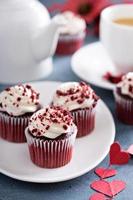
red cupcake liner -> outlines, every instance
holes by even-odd
[[[114,94],[116,102],[116,112],[118,119],[122,122],[126,124],[133,125],[133,100],[127,99],[126,99],[118,94],[117,91],[114,91]]]
[[[56,54],[63,55],[68,55],[72,54],[76,51],[83,46],[84,42],[85,35],[84,33],[82,37],[74,36],[76,37],[73,37],[67,38],[67,35],[65,39],[65,36],[61,37],[63,38],[59,38],[59,39],[56,50]]]
[[[93,130],[95,126],[95,108],[90,108],[92,109],[81,109],[73,111],[71,111],[71,113],[74,119],[74,123],[76,124],[78,130],[77,135],[77,137],[82,137],[87,135],[91,133]]]
[[[71,161],[73,150],[73,148],[77,132],[77,129],[75,125],[74,127],[74,131],[68,138],[56,140],[45,140],[38,138],[33,137],[28,131],[28,127],[25,131],[26,136],[29,149],[30,157],[33,163],[40,167],[45,168],[55,168],[63,166],[67,164]]]
[[[27,116],[23,116],[19,117],[9,116],[8,114],[1,112],[0,113],[0,137],[8,141],[18,143],[22,143],[26,142],[25,132],[25,128],[28,126],[29,118],[31,117]]]

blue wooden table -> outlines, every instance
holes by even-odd
[[[78,178],[65,182],[49,184],[42,184],[28,183],[15,180],[8,177],[4,175],[0,174],[0,200],[75,200],[88,200],[90,195],[94,192],[89,188],[89,184],[96,179],[96,175],[94,174],[92,169],[92,171]],[[110,109],[114,117],[116,126],[116,140],[120,142],[125,150],[133,141],[133,126],[124,125],[117,120],[115,113],[115,106],[113,96],[111,91],[104,90],[99,88],[93,87],[96,91],[99,96],[103,99]],[[70,66],[70,62],[71,56],[66,56],[64,57],[54,57],[54,69],[52,74],[44,80],[65,81],[81,81],[72,71]],[[133,160],[131,160],[129,164],[121,167],[116,167],[118,170],[117,180],[118,179],[124,180],[127,184],[127,188],[120,194],[114,199],[118,200],[133,200],[132,194],[133,190]],[[92,37],[88,37],[86,43],[94,42],[97,38]],[[106,159],[98,166],[107,166],[108,157],[104,158]],[[44,0],[42,1],[48,5],[51,1]],[[0,91],[5,87],[0,85]]]

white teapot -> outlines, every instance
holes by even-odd
[[[25,82],[42,78],[48,75],[52,70],[52,61],[51,57],[55,50],[58,39],[59,29],[66,23],[62,20],[58,20],[56,17],[51,20],[48,12],[44,6],[37,0],[0,0],[0,83],[8,83]]]

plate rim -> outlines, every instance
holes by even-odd
[[[71,68],[75,75],[81,79],[87,82],[88,83],[89,83],[97,87],[105,89],[112,91],[113,91],[113,90],[115,86],[113,83],[109,83],[108,81],[108,85],[111,85],[109,86],[105,85],[105,86],[102,84],[103,85],[99,85],[92,81],[88,81],[87,78],[86,78],[80,74],[78,72],[77,74],[76,68],[76,64],[73,62],[75,62],[75,58],[79,52],[88,47],[89,46],[90,48],[90,46],[102,44],[100,41],[95,41],[97,42],[93,42],[86,45],[81,48],[74,53],[71,58],[70,65],[71,63]]]
[[[103,154],[100,159],[93,164],[93,166],[86,168],[79,173],[80,172],[77,172],[73,175],[69,176],[71,175],[65,176],[65,178],[59,177],[55,180],[53,181],[50,179],[48,179],[44,181],[41,179],[34,180],[37,178],[31,178],[31,179],[17,175],[14,174],[9,172],[8,171],[3,169],[0,166],[0,173],[1,173],[7,176],[16,180],[27,182],[36,183],[51,183],[62,182],[74,179],[79,177],[89,172],[93,169],[104,160],[107,155],[109,151],[107,148],[106,150]],[[116,128],[113,116],[110,110],[104,101],[102,99],[100,100],[103,105],[106,109],[107,111],[110,116],[112,123],[112,130],[113,128],[112,136],[110,140],[110,144],[113,143],[113,142],[115,138],[116,132]],[[29,82],[31,85],[43,83],[49,84],[50,83],[55,84],[53,83],[57,84],[55,83],[59,84],[63,82],[59,81],[37,81],[35,82]]]

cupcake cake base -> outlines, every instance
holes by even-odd
[[[59,39],[57,46],[56,53],[56,54],[61,55],[68,55],[72,54],[76,51],[83,46],[84,42],[84,38],[73,38],[71,39],[66,39],[62,40],[64,39]]]
[[[45,147],[38,147],[34,145],[33,144],[29,146],[30,155],[32,162],[38,166],[42,167],[43,168],[57,168],[65,165],[69,163],[72,157],[72,153],[73,149],[72,147],[66,147],[66,145],[62,143],[60,143],[60,148],[59,150],[54,152],[48,153],[49,148],[53,148],[55,149],[56,144],[47,144],[49,143],[45,144],[48,146],[51,145],[51,147],[43,148]],[[65,157],[64,159],[64,155],[66,155]],[[63,149],[63,151],[60,150]],[[45,158],[44,156],[45,153]],[[59,158],[60,156],[60,160]]]
[[[26,138],[24,133],[25,129],[28,125],[29,120],[30,116],[31,115],[27,115],[19,117],[10,116],[7,114],[3,112],[0,112],[0,137],[8,141],[18,143],[22,143],[26,142]]]
[[[77,130],[75,126],[74,128],[74,132],[70,135],[69,136],[64,138],[65,139],[49,140],[45,140],[40,138],[36,138],[31,135],[28,130],[27,128],[25,132],[26,136],[29,150],[31,161],[38,166],[44,168],[56,168],[61,167],[69,163],[72,157],[73,149],[74,144],[77,132]]]
[[[117,91],[114,91],[114,95],[116,100],[116,113],[119,120],[124,123],[129,125],[133,125],[133,101],[129,98],[123,97],[119,94],[118,93]]]
[[[74,119],[74,123],[75,123],[78,129],[77,136],[78,137],[82,137],[87,135],[91,133],[93,130],[95,126],[95,108],[91,108],[93,109],[80,109],[73,111],[71,111],[71,113]]]

